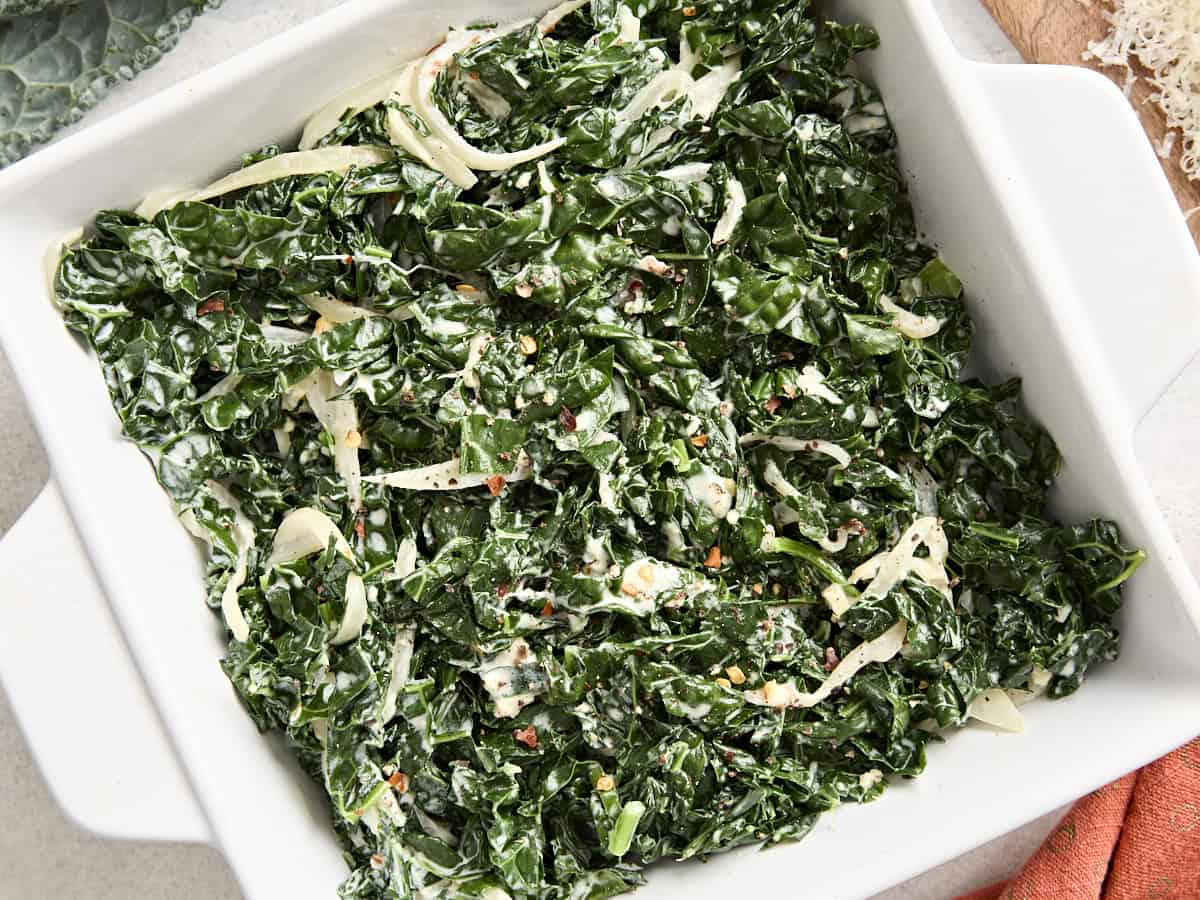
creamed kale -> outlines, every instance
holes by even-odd
[[[1019,384],[961,379],[972,337],[958,279],[916,233],[880,96],[852,74],[852,57],[877,42],[870,28],[823,21],[798,1],[568,2],[537,21],[459,29],[425,57],[343,95],[313,117],[296,152],[268,146],[214,186],[150,198],[135,212],[101,212],[84,241],[64,251],[55,284],[66,319],[95,349],[126,434],[149,455],[183,522],[209,548],[208,595],[231,634],[223,669],[261,729],[285,732],[304,769],[324,786],[351,870],[342,897],[594,898],[641,884],[648,863],[802,838],[823,809],[878,798],[890,780],[920,773],[928,744],[971,718],[1019,730],[1015,701],[1074,692],[1092,665],[1116,656],[1120,586],[1144,556],[1122,548],[1112,522],[1054,523],[1043,509],[1061,459],[1049,435],[1019,412]]]

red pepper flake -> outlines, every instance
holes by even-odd
[[[638,293],[642,291],[645,285],[640,280],[634,279],[629,282],[627,290],[632,293]]]
[[[551,602],[547,600],[541,611],[541,616],[545,618],[551,617],[554,613],[554,608]]]
[[[849,532],[861,536],[867,534],[867,528],[858,518],[851,518],[843,527]]]
[[[773,414],[777,410],[781,404],[781,402],[778,396],[772,395],[766,402],[764,405],[766,411]]]
[[[730,750],[726,750],[723,755],[726,762],[731,762],[734,760],[735,756],[734,752]]]
[[[501,582],[497,587],[497,596],[500,598],[504,598],[510,592],[510,584],[507,582]]]
[[[347,255],[342,262],[348,266],[353,265],[354,261],[354,257],[351,255]]]
[[[401,794],[407,793],[409,780],[407,775],[403,772],[397,771],[387,779],[387,783]]]
[[[833,647],[826,647],[824,652],[825,658],[823,667],[826,672],[831,672],[836,668],[840,661],[836,651]]]
[[[359,538],[365,538],[365,526],[363,518],[357,518],[354,527],[354,531]]]
[[[536,749],[538,745],[538,738],[536,729],[532,724],[523,729],[516,729],[513,733],[514,739],[518,742],[532,749]]]
[[[690,443],[695,447],[700,448],[704,448],[709,441],[709,435],[702,433],[694,436],[690,439]]]
[[[576,432],[577,424],[577,418],[567,407],[563,407],[560,411],[559,418],[560,423],[566,432],[571,433]]]
[[[722,561],[722,555],[720,545],[714,545],[709,551],[704,561],[704,566],[710,568],[720,568]]]
[[[486,484],[490,493],[494,497],[499,496],[503,491],[506,484],[506,479],[501,475],[493,475],[486,480]]]
[[[207,300],[200,304],[196,313],[199,318],[212,313],[224,312],[226,308],[224,299],[218,297],[214,297]]]

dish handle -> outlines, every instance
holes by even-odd
[[[51,481],[0,543],[0,681],[37,763],[61,809],[80,827],[112,838],[212,843],[211,830],[196,801],[111,614],[56,485]]]
[[[1057,248],[1086,303],[1085,314],[1107,358],[1124,404],[1130,433],[1200,347],[1200,257],[1154,151],[1129,103],[1114,83],[1096,71],[1070,66],[967,63],[1006,126],[1011,152],[1052,230]]]

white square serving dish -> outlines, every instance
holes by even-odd
[[[1200,593],[1156,507],[1133,449],[1133,428],[1200,344],[1200,261],[1152,152],[1118,89],[1100,76],[1077,69],[990,66],[968,62],[954,52],[928,0],[837,0],[823,5],[835,16],[875,24],[883,47],[860,58],[862,69],[881,90],[897,130],[920,224],[965,282],[978,332],[976,364],[990,376],[1023,375],[1028,409],[1057,437],[1067,462],[1055,495],[1055,514],[1075,518],[1101,514],[1119,521],[1126,542],[1147,548],[1151,558],[1127,587],[1121,660],[1098,669],[1075,697],[1027,706],[1028,733],[1010,737],[968,727],[931,750],[927,773],[867,806],[845,807],[825,817],[808,840],[762,853],[744,849],[701,864],[657,865],[640,897],[728,898],[750,890],[770,896],[863,897],[976,846],[1170,750],[1200,732]],[[279,742],[259,736],[217,665],[225,646],[221,627],[202,601],[201,560],[137,449],[122,440],[95,362],[67,332],[47,296],[46,249],[105,207],[130,207],[155,188],[201,182],[234,166],[241,150],[294,139],[305,116],[341,89],[424,51],[449,26],[486,15],[507,19],[542,11],[545,0],[461,0],[452,8],[425,0],[357,0],[0,173],[0,269],[4,274],[0,340],[19,377],[52,463],[53,483],[0,547],[0,676],[60,803],[83,824],[108,834],[212,842],[227,855],[248,898],[330,898],[346,873],[320,798]],[[88,735],[87,767],[78,766],[81,735]]]

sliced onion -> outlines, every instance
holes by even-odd
[[[393,577],[397,579],[403,579],[415,572],[417,567],[418,553],[416,542],[412,537],[407,537],[399,542],[393,567]]]
[[[377,165],[394,159],[395,153],[387,148],[364,146],[336,146],[283,154],[261,161],[222,178],[204,188],[195,191],[151,194],[137,209],[137,213],[147,219],[183,201],[201,201],[260,184],[291,176],[320,174],[328,172],[343,173],[351,168]]]
[[[312,149],[320,139],[336,128],[347,111],[356,114],[379,104],[389,98],[400,72],[392,70],[361,83],[333,99],[311,116],[304,129],[299,145],[301,151]]]
[[[861,643],[847,654],[815,692],[800,692],[792,682],[781,684],[770,681],[760,688],[743,692],[746,701],[754,705],[783,709],[798,707],[807,708],[821,703],[865,666],[872,663],[881,663],[892,659],[901,649],[906,633],[907,623],[902,618],[877,638]]]
[[[966,711],[968,716],[1004,731],[1019,733],[1024,731],[1024,721],[1014,702],[1002,688],[989,688],[977,695],[969,704]]]
[[[442,141],[464,164],[473,169],[485,171],[503,171],[535,160],[554,151],[565,143],[565,138],[559,137],[523,150],[506,153],[494,153],[481,150],[464,140],[437,106],[432,95],[437,76],[441,70],[451,63],[455,54],[470,47],[486,42],[529,23],[521,22],[496,31],[451,31],[443,44],[432,51],[414,67],[410,75],[415,108],[434,136]]]
[[[334,324],[340,324],[359,319],[378,317],[379,313],[354,305],[327,295],[315,294],[308,294],[301,298],[306,306],[328,321]]]
[[[356,573],[349,573],[345,587],[345,611],[338,631],[331,640],[332,644],[339,645],[358,638],[367,619],[368,609],[365,585],[362,578]]]
[[[714,228],[712,239],[712,245],[720,245],[728,242],[741,218],[746,205],[746,195],[742,184],[735,178],[730,178],[726,184],[726,204],[721,216]]]
[[[346,484],[351,510],[356,511],[361,504],[361,482],[358,446],[351,437],[358,434],[358,420],[356,407],[352,400],[330,400],[338,390],[331,372],[320,370],[306,381],[304,397],[317,418],[334,439],[334,468]]]
[[[538,22],[539,31],[543,34],[548,34],[568,15],[589,4],[592,0],[567,0],[554,7],[544,14]]]
[[[852,460],[851,454],[838,444],[820,439],[809,439],[752,432],[740,437],[741,446],[752,446],[756,444],[767,444],[789,452],[805,451],[822,453],[836,460],[839,468],[845,468]]]
[[[247,576],[249,550],[254,546],[256,534],[253,525],[241,510],[240,503],[226,487],[215,481],[209,481],[208,486],[213,496],[221,506],[234,512],[233,536],[238,553],[236,563],[223,592],[221,605],[223,617],[235,639],[244,643],[249,637],[249,626],[240,607],[238,593]]]
[[[337,550],[350,561],[354,559],[351,547],[332,520],[322,511],[313,507],[301,507],[293,510],[286,515],[276,530],[270,555],[264,566],[268,569],[287,564],[324,550],[328,545],[330,537],[334,537]]]
[[[461,474],[459,458],[454,458],[445,462],[423,467],[364,477],[364,481],[401,489],[419,491],[448,491],[470,489],[484,486],[497,475],[486,473]],[[499,474],[507,483],[526,480],[532,476],[531,460],[522,450],[514,472]]]
[[[918,339],[927,338],[937,333],[941,326],[942,321],[931,315],[919,316],[901,307],[884,294],[879,297],[879,305],[882,310],[892,315],[892,328],[911,338]]]
[[[399,696],[409,680],[415,637],[415,626],[409,626],[398,630],[393,647],[391,665],[391,675],[385,695],[380,716],[382,726],[388,724],[395,715]]]
[[[400,147],[429,168],[440,172],[462,189],[470,189],[477,181],[476,176],[440,140],[428,135],[420,135],[401,110],[393,108],[388,110],[385,121],[390,141],[396,146]],[[399,105],[414,107],[416,102],[413,87],[413,77],[420,64],[418,60],[405,67],[394,87],[391,99]]]

